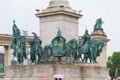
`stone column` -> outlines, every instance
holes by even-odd
[[[4,46],[5,51],[4,58],[4,67],[6,67],[10,65],[11,65],[11,55],[10,50],[11,50],[10,46]]]

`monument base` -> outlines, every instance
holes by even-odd
[[[105,67],[100,67],[96,65],[98,64],[80,64],[70,65],[54,64],[39,64],[41,65],[37,65],[21,66],[12,66],[6,67],[5,71],[6,71],[5,75],[4,80],[19,80],[17,79],[22,80],[55,80],[55,75],[62,75],[63,79],[61,80],[110,80],[108,73],[108,69]]]

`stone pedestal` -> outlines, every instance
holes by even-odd
[[[40,12],[35,15],[39,18],[40,22],[40,38],[42,41],[42,46],[44,46],[51,43],[52,39],[56,36],[57,30],[57,28],[60,28],[62,32],[62,36],[66,38],[66,40],[74,39],[72,38],[78,39],[78,21],[80,17],[81,19],[82,15],[78,13],[74,10],[70,8],[69,3],[67,0],[51,0],[48,7],[45,9],[44,9]]]
[[[70,65],[50,64],[40,64],[42,65],[38,65],[24,66],[12,66],[6,67],[6,72],[5,79],[3,80],[19,80],[17,79],[22,80],[54,80],[54,75],[58,74],[59,75],[63,75],[64,77],[64,79],[62,80],[110,80],[108,74],[108,69],[104,67],[100,67],[96,65],[98,64],[82,64]]]

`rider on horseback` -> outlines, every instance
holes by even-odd
[[[32,32],[33,36],[34,35],[33,37],[34,38],[29,41],[30,47],[30,58],[32,63],[35,64],[39,63],[42,53],[42,49],[41,44],[42,42],[38,37],[36,33]],[[38,56],[38,57],[37,58],[37,56]]]
[[[79,53],[78,58],[79,56],[84,64],[84,62],[87,63],[88,58],[90,61],[90,53],[89,49],[91,40],[91,36],[89,35],[88,30],[86,30],[84,35],[83,35],[81,43],[80,41],[78,45],[78,51]],[[82,59],[82,55],[83,53],[84,57]]]
[[[82,44],[83,46],[86,42],[87,41],[91,41],[91,37],[88,32],[88,30],[86,30],[85,33],[82,38]]]
[[[23,56],[26,60],[26,50],[25,41],[25,37],[23,36],[21,36],[20,31],[17,27],[15,23],[15,21],[13,21],[14,25],[13,23],[13,31],[12,40],[11,47],[13,50],[13,54],[17,59],[17,65],[22,65],[23,61]]]

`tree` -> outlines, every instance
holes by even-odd
[[[120,52],[114,52],[112,56],[109,56],[107,62],[107,66],[109,69],[109,74],[111,78],[114,78],[115,76],[116,65],[118,65],[118,71],[117,75],[120,76]]]

